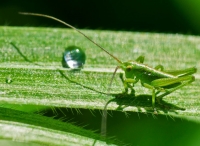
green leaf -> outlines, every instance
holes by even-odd
[[[14,108],[22,111],[26,111],[31,113],[35,111],[34,107],[42,109],[48,107],[52,107],[80,108],[92,110],[103,110],[105,106],[107,110],[136,112],[147,113],[153,113],[151,102],[151,91],[142,87],[139,83],[135,85],[136,97],[126,98],[119,98],[124,88],[119,76],[119,70],[116,75],[110,88],[110,95],[107,94],[112,75],[116,66],[118,65],[116,61],[107,54],[76,32],[69,29],[18,27],[0,27],[0,59],[0,103],[2,107]],[[196,36],[148,33],[116,31],[99,31],[83,30],[84,33],[94,40],[112,54],[123,61],[135,60],[139,55],[145,55],[145,60],[144,64],[154,67],[159,64],[163,65],[165,70],[177,70],[184,69],[196,66],[198,70],[200,66],[199,58],[200,54],[199,44],[200,38]],[[200,82],[199,70],[195,74],[196,80],[191,84],[180,89],[165,97],[163,103],[167,108],[163,108],[157,105],[158,113],[164,115],[175,116],[199,122],[200,106],[199,92]],[[87,60],[84,68],[80,71],[74,71],[63,68],[61,63],[62,59],[62,55],[66,47],[75,45],[80,47],[85,51]],[[22,108],[21,105],[28,105]],[[55,130],[61,131],[56,128]],[[184,108],[187,110],[182,110]]]
[[[107,145],[105,141],[105,138],[100,137],[99,135],[95,134],[91,131],[85,130],[83,128],[77,127],[71,124],[66,123],[39,115],[22,112],[10,109],[4,108],[0,108],[0,139],[4,139],[17,141],[26,143],[30,143],[50,145],[59,145],[57,146],[66,145]]]
[[[108,88],[114,68],[117,64],[115,60],[111,58],[104,52],[73,30],[65,29],[37,28],[1,27],[1,31],[3,35],[0,40],[1,54],[0,58],[1,60],[0,77],[2,84],[0,85],[1,89],[1,102],[11,104],[23,104],[40,105],[60,107],[99,109],[103,109],[106,103],[114,98],[123,91],[123,86],[119,78],[116,76],[110,91],[114,96],[109,96],[101,93],[106,93]],[[198,58],[200,54],[199,47],[199,38],[194,36],[143,33],[121,32],[97,31],[84,30],[83,32],[96,41],[114,55],[125,61],[135,59],[140,55],[145,55],[145,65],[154,66],[161,64],[168,70],[184,69],[195,66],[199,68]],[[195,116],[199,115],[199,89],[199,74],[196,73],[197,78],[195,82],[171,94],[164,98],[166,102],[185,108],[185,111],[178,111],[178,115],[188,115]],[[61,67],[62,54],[65,48],[72,45],[77,45],[85,50],[87,57],[87,61],[84,69],[79,72],[74,72]],[[110,103],[106,109],[115,110],[152,112],[150,102],[146,102],[138,100],[141,104],[132,103],[121,109],[120,101],[117,100]],[[144,94],[150,95],[151,93],[138,84],[136,87],[136,94],[140,96]],[[8,78],[12,78],[13,82],[9,84],[4,81]],[[163,113],[162,108],[160,113]]]

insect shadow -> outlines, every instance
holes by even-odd
[[[141,111],[142,113],[142,108],[145,108],[147,112],[151,112],[151,113],[155,112],[152,108],[152,96],[147,94],[142,94],[135,96],[131,94],[124,94],[120,93],[116,94],[110,94],[96,90],[96,89],[89,87],[77,82],[72,80],[64,74],[62,70],[57,70],[61,75],[63,77],[70,82],[80,86],[84,88],[88,89],[101,94],[108,95],[114,97],[105,104],[104,109],[105,110],[107,110],[107,106],[112,102],[115,102],[118,106],[116,109],[116,110],[121,111],[127,107],[131,106],[133,107],[137,107],[139,112]],[[160,100],[158,104],[157,101],[155,105],[159,113],[159,110],[165,113],[172,112],[177,113],[176,110],[185,110],[185,108],[180,107],[167,102],[163,100]]]
[[[12,42],[9,43],[15,48],[15,49],[20,56],[26,61],[35,65],[41,66],[41,65],[34,62],[27,58],[16,45]]]
[[[88,89],[101,94],[109,95],[113,97],[114,97],[105,104],[104,109],[106,110],[109,103],[114,102],[119,106],[116,109],[116,110],[123,111],[124,108],[131,106],[137,107],[139,112],[143,110],[140,109],[145,108],[147,112],[155,112],[152,108],[152,96],[147,94],[142,94],[135,96],[132,94],[124,94],[120,93],[114,94],[110,94],[96,90],[96,89],[89,87],[77,82],[72,80],[64,74],[62,70],[57,70],[61,75],[63,77],[70,82],[80,86],[84,88]],[[157,101],[155,105],[157,110],[160,110],[164,112],[165,113],[172,112],[176,113],[176,110],[185,110],[184,108],[180,107],[177,106],[167,102],[163,100],[160,100],[159,103]]]
[[[139,112],[143,112],[145,111],[141,110],[145,108],[146,112],[153,113],[155,113],[155,110],[152,109],[152,96],[147,94],[142,94],[135,96],[131,94],[110,94],[115,98],[108,101],[105,106],[104,109],[106,109],[109,104],[109,103],[114,102],[119,106],[115,109],[121,111],[128,107],[137,107],[138,111]],[[156,102],[155,106],[157,110],[156,109],[156,113],[160,113],[158,112],[161,111],[165,113],[172,112],[177,113],[176,110],[185,110],[185,108],[180,107],[173,104],[167,102],[163,100],[160,100],[158,104],[158,102]]]

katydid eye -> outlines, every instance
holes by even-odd
[[[128,72],[132,70],[132,66],[127,66],[126,71],[128,71]]]

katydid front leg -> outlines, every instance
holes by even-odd
[[[134,84],[135,84],[140,80],[136,79],[132,79],[130,78],[124,79],[123,77],[123,73],[120,73],[120,78],[124,86],[125,90],[123,93],[126,94],[128,94],[128,88],[132,89],[131,90],[131,95],[134,95],[135,96]],[[144,56],[140,56],[134,61],[141,63],[145,62],[144,61]]]
[[[125,89],[126,90],[122,93],[124,94],[128,94],[128,90],[130,87],[131,91],[131,95],[135,96],[135,92],[134,85],[135,84],[139,81],[138,79],[134,79],[128,78],[124,79],[123,77],[123,73],[120,73],[120,79],[121,79]]]

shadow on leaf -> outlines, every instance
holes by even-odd
[[[114,102],[119,105],[116,109],[117,110],[122,111],[126,108],[131,106],[133,107],[137,107],[137,108],[140,113],[141,110],[141,113],[143,108],[144,110],[144,107],[147,112],[155,112],[152,107],[152,95],[142,94],[135,96],[131,94],[125,94],[127,95],[121,94],[112,94],[113,98],[114,96],[115,98],[107,102],[106,107],[109,103]],[[180,107],[177,106],[169,103],[163,100],[159,101],[156,101],[155,106],[157,112],[161,111],[165,113],[172,112],[176,113],[176,110],[185,110],[184,108]]]

